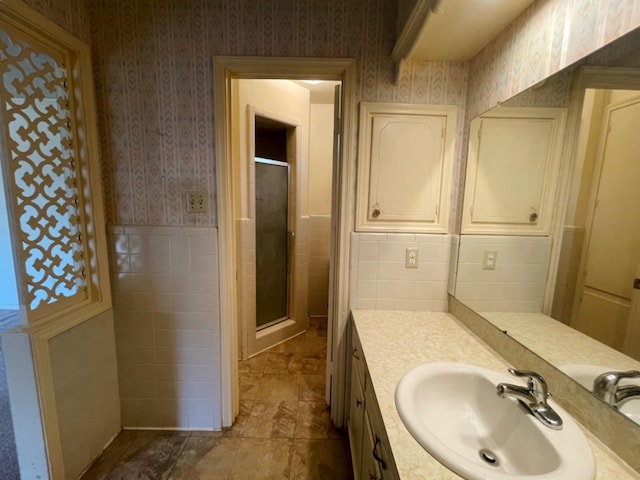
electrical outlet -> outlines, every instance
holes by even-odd
[[[483,259],[483,270],[495,270],[497,261],[497,250],[489,249],[485,249]]]
[[[209,209],[209,195],[207,191],[192,191],[187,193],[187,213],[208,213]]]
[[[417,247],[406,247],[405,264],[405,268],[418,268],[418,261],[419,251]]]

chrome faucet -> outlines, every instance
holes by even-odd
[[[521,371],[510,368],[509,373],[517,377],[527,377],[527,387],[503,383],[497,384],[497,394],[503,398],[512,397],[518,400],[544,425],[552,429],[557,430],[562,429],[563,422],[559,415],[547,404],[547,397],[551,396],[548,390],[547,383],[541,375],[533,371]]]
[[[640,399],[640,385],[636,385],[618,386],[619,381],[624,378],[640,378],[640,371],[636,370],[620,372],[611,371],[601,374],[594,380],[593,395],[607,403],[612,407],[617,408],[623,403],[633,397]]]

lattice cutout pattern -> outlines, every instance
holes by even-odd
[[[34,310],[40,306],[54,303],[65,297],[72,297],[85,292],[85,261],[83,253],[81,214],[77,182],[78,174],[73,147],[67,73],[62,59],[54,58],[55,54],[33,47],[15,33],[10,34],[0,29],[0,65],[3,83],[2,100],[6,145],[3,151],[9,153],[9,158],[2,158],[2,162],[8,162],[9,170],[14,182],[15,212],[21,231],[22,256],[26,278],[29,310]]]

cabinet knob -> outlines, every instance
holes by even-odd
[[[357,347],[353,347],[352,354],[352,355],[356,360],[360,360],[360,359]]]
[[[360,407],[361,406],[363,402],[361,400],[357,399],[356,400],[356,407]]]
[[[530,222],[533,223],[537,222],[538,218],[538,213],[536,212],[534,212],[530,214],[529,219]]]
[[[374,218],[378,218],[380,216],[381,212],[378,208],[376,208],[371,212],[371,216]]]

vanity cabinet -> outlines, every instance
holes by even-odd
[[[355,480],[399,480],[380,413],[367,370],[361,346],[356,331],[352,327],[351,332],[351,381],[348,422],[347,422]]]
[[[358,163],[357,230],[377,232],[446,232],[448,224],[449,203],[456,124],[456,107],[392,104],[363,102],[361,106]]]

